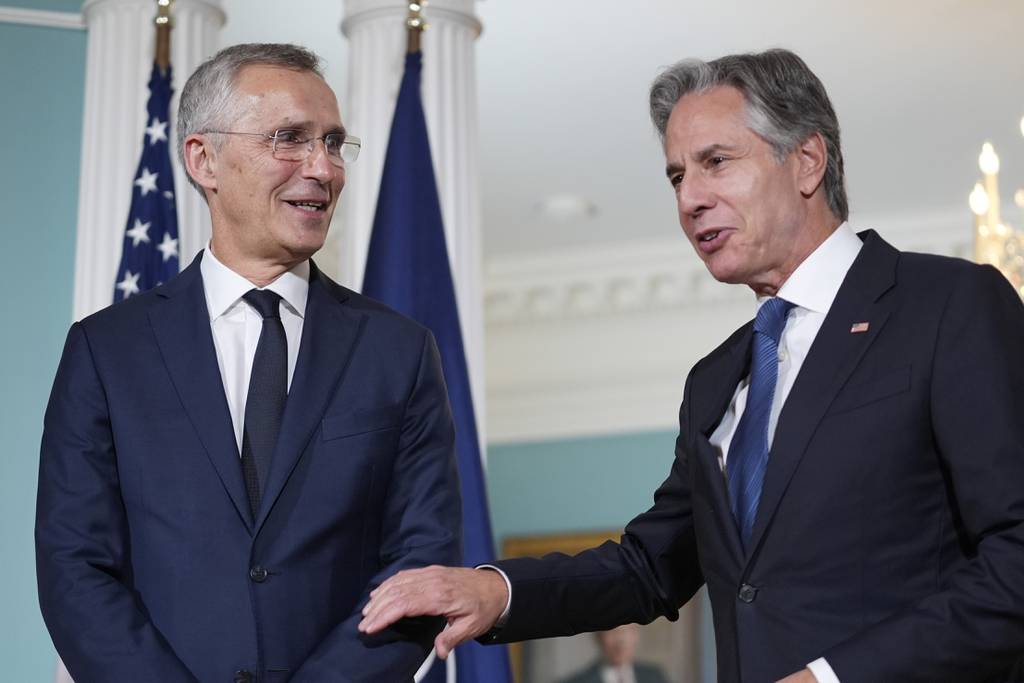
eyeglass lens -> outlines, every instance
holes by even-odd
[[[280,159],[291,161],[301,161],[307,158],[318,140],[323,140],[328,158],[336,165],[355,161],[360,151],[360,142],[357,138],[339,133],[332,133],[320,138],[309,138],[296,131],[286,130],[279,130],[273,135],[275,156]]]

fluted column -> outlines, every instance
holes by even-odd
[[[75,270],[74,316],[76,320],[111,303],[130,201],[134,171],[141,153],[146,114],[147,84],[154,57],[156,3],[151,0],[85,0],[83,14],[88,33]],[[177,95],[189,74],[216,49],[218,31],[225,19],[219,0],[176,0],[173,11],[174,25],[171,35],[171,58],[175,87],[169,134],[176,122]],[[174,156],[178,217],[180,262],[185,265],[210,237],[209,216],[199,195],[189,185]]]
[[[423,68],[422,94],[449,254],[455,286],[480,434],[483,440],[484,355],[481,259],[481,224],[479,203],[477,102],[475,64],[475,41],[482,29],[474,12],[475,0],[431,0],[422,13],[429,27],[422,36]],[[364,140],[359,162],[352,166],[332,230],[332,238],[321,260],[347,285],[356,289],[361,286],[387,144],[406,52],[406,19],[409,3],[403,0],[346,0],[342,31],[349,40],[348,90],[340,104],[346,127]]]

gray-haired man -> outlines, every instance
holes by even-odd
[[[331,281],[309,260],[322,246],[358,142],[343,127],[335,96],[322,77],[316,56],[296,46],[252,44],[229,47],[198,68],[182,89],[179,135],[184,166],[210,207],[212,242],[184,272],[161,287],[99,312],[72,326],[47,410],[42,446],[36,531],[40,604],[54,644],[76,681],[146,682],[409,681],[427,654],[439,624],[433,619],[367,637],[355,629],[370,589],[400,569],[459,561],[461,520],[452,423],[436,347],[427,329]]]
[[[563,635],[677,614],[678,608],[706,583],[713,606],[720,680],[730,682],[1007,681],[1006,671],[1024,648],[1024,332],[1024,306],[996,270],[949,258],[899,252],[871,231],[856,233],[848,223],[838,122],[823,86],[796,54],[775,51],[676,64],[658,77],[651,90],[651,114],[661,136],[683,231],[716,280],[749,286],[758,297],[758,315],[697,364],[687,378],[674,463],[651,508],[630,522],[622,539],[576,555],[500,561],[498,571],[429,569],[399,573],[374,593],[360,628],[372,633],[402,615],[443,614],[452,624],[436,641],[443,651],[466,637],[503,641]]]

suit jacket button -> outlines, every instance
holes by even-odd
[[[240,670],[235,672],[233,679],[233,683],[252,683],[253,679],[252,673],[246,670]]]
[[[268,577],[269,573],[264,567],[257,566],[250,569],[249,576],[251,580],[258,583],[263,583]]]
[[[751,603],[755,600],[758,590],[756,587],[748,584],[742,584],[738,592],[738,596],[739,600],[747,604]]]

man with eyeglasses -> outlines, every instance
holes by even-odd
[[[370,589],[399,570],[460,560],[460,511],[452,422],[436,347],[428,330],[369,299],[333,283],[310,260],[324,243],[349,162],[355,161],[361,142],[346,131],[315,54],[291,45],[247,44],[225,49],[197,69],[182,90],[178,121],[181,160],[209,207],[213,238],[191,265],[170,282],[75,323],[69,334],[47,411],[41,453],[36,532],[40,605],[57,649],[75,680],[141,682],[408,681],[425,658],[441,625],[436,619],[415,621],[370,637],[356,631]]]

